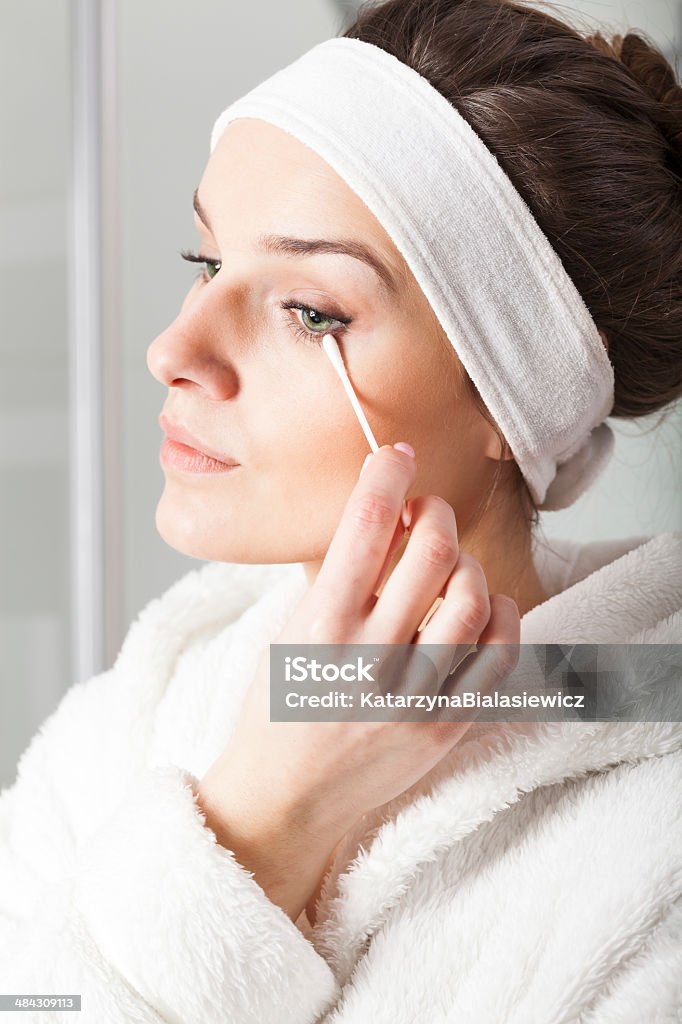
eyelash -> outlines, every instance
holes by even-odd
[[[284,310],[296,309],[315,314],[340,326],[333,327],[325,331],[313,332],[305,328],[300,321],[294,323],[288,316],[285,321],[297,337],[307,342],[319,345],[324,334],[336,335],[345,333],[353,318],[345,316],[335,316],[320,309],[293,300],[280,302],[280,308]],[[222,262],[193,252],[189,250],[181,250],[180,254],[183,259],[190,262],[206,264],[218,269]],[[212,280],[204,269],[197,274],[195,280],[202,280],[205,284]]]

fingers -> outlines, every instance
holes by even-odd
[[[428,656],[434,664],[440,680],[445,682],[453,666],[463,659],[477,642],[490,620],[491,610],[487,579],[480,563],[468,552],[460,552],[455,569],[449,578],[436,604],[426,617],[426,622],[417,634],[416,645],[429,644]]]
[[[387,579],[390,574],[390,569],[396,560],[395,556],[400,556],[409,537],[409,535],[401,519],[399,519],[397,524],[383,565],[380,571],[375,592],[377,599],[380,594]]]
[[[390,643],[410,643],[426,613],[448,582],[453,572],[459,573],[459,545],[454,511],[448,502],[436,495],[414,497],[411,502],[412,516],[410,526],[410,535],[405,551],[385,584],[369,619],[379,635],[390,637]],[[459,587],[464,590],[471,572],[465,571],[460,577]],[[484,594],[478,599],[487,612],[487,588],[483,577]],[[475,576],[476,593],[481,590],[480,580]],[[485,625],[487,619],[481,623],[479,633]]]
[[[456,692],[458,686],[484,691],[502,681],[512,670],[518,659],[518,646],[520,635],[520,619],[516,603],[505,595],[490,596],[485,574],[479,562],[467,553],[461,552],[456,567],[443,592],[443,600],[418,636],[416,646],[428,645],[429,656],[443,682],[441,693],[446,694]]]
[[[475,557],[460,551],[455,514],[449,503],[436,495],[418,496],[410,501],[412,519],[406,549],[377,597],[375,593],[389,559],[402,539],[401,512],[406,495],[417,474],[413,458],[386,444],[371,457],[350,496],[315,583],[315,622],[310,626],[311,637],[319,633],[327,644],[346,634],[348,625],[365,618],[369,633],[386,638],[383,643],[411,643],[434,646],[442,651],[437,669],[445,685],[484,691],[509,676],[518,660],[520,621],[516,602],[502,594],[491,597],[483,569]],[[476,642],[479,649],[464,657]],[[448,675],[454,660],[454,673]]]
[[[352,491],[317,577],[315,586],[319,601],[323,604],[327,597],[337,620],[346,621],[362,613],[372,598],[393,539],[405,496],[416,475],[415,460],[402,451],[387,445],[381,447],[369,460],[364,471]]]
[[[420,634],[419,641],[423,643],[442,644],[468,644],[476,642],[488,625],[491,615],[491,607],[487,581],[483,568],[473,556],[466,552],[460,552],[456,565],[443,590],[443,600]]]
[[[463,660],[442,687],[441,693],[454,693],[462,690],[487,692],[500,686],[510,675],[518,663],[520,652],[520,616],[516,603],[506,595],[496,594],[490,596],[491,613],[488,623],[478,639],[478,651]]]

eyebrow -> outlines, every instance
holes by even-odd
[[[307,256],[321,254],[339,254],[351,257],[364,263],[374,271],[389,293],[396,295],[400,289],[396,279],[391,271],[374,250],[359,241],[334,239],[304,239],[274,234],[258,235],[257,243],[259,248],[268,255]],[[210,222],[198,196],[198,188],[193,193],[193,207],[202,223],[210,230]]]

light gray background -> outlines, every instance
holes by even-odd
[[[0,0],[0,114],[3,143],[0,165],[0,576],[0,787],[13,781],[18,755],[74,680],[69,536],[68,427],[74,399],[69,393],[68,193],[71,170],[71,6],[68,0]],[[190,201],[208,156],[209,134],[214,118],[233,99],[319,41],[339,33],[350,18],[353,5],[324,0],[297,0],[293,5],[261,0],[239,5],[225,0],[118,0],[118,160],[120,216],[120,358],[124,378],[120,429],[123,438],[122,539],[121,633],[107,638],[107,665],[120,646],[127,625],[150,599],[199,562],[170,549],[155,532],[154,513],[164,481],[157,457],[161,436],[157,421],[165,391],[146,369],[146,349],[153,338],[174,318],[194,271],[178,257],[179,248],[196,244]],[[616,456],[596,487],[572,509],[543,515],[545,534],[591,539],[682,529],[679,480],[682,461],[682,416],[679,411],[665,425],[617,426]],[[621,32],[628,24],[648,30],[669,53],[679,41],[680,3],[675,0],[540,5],[575,23],[586,14]]]

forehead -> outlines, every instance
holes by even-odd
[[[239,118],[227,125],[207,163],[199,188],[200,198],[216,229],[235,230],[237,225],[248,226],[253,233],[273,232],[311,237],[355,237],[373,246],[401,281],[409,272],[401,254],[374,214],[328,163],[313,150],[283,129],[257,118]]]

